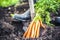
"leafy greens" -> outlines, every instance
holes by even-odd
[[[35,5],[35,12],[39,14],[41,18],[42,21],[48,25],[50,25],[51,17],[50,16],[50,12],[54,12],[57,13],[56,9],[57,10],[59,7],[60,9],[60,0],[38,0],[38,1]]]

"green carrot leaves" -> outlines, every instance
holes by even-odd
[[[59,8],[60,8],[60,0],[38,0],[36,4],[35,5],[35,10],[36,14],[39,14],[42,20],[42,22],[48,24],[46,25],[50,25],[51,18],[50,15],[51,13],[50,12],[58,13],[57,12],[56,10]]]

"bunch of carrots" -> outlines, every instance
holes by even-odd
[[[40,29],[41,27],[45,29],[46,29],[46,25],[45,27],[44,24],[43,24],[40,16],[39,15],[38,13],[34,18],[33,20],[29,25],[26,32],[24,33],[23,38],[38,38],[40,35]]]

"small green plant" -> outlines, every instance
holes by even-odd
[[[0,6],[2,7],[6,7],[14,5],[20,1],[18,0],[0,0]]]
[[[51,17],[50,16],[50,12],[58,13],[57,12],[56,10],[59,8],[60,8],[60,0],[38,0],[38,1],[35,5],[35,12],[39,14],[43,23],[47,23],[45,24],[50,25]]]

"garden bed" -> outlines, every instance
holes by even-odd
[[[26,31],[26,29],[29,23],[31,20],[28,20],[28,21],[24,22],[23,21],[14,21],[11,17],[10,15],[11,13],[14,13],[15,9],[14,9],[14,6],[8,7],[8,8],[0,8],[0,15],[1,17],[0,18],[1,20],[0,20],[0,40],[60,40],[60,26],[55,26],[55,27],[48,27],[46,28],[45,33],[42,32],[44,31],[42,28],[40,35],[41,34],[39,38],[29,38],[29,39],[23,38],[22,36],[23,36],[23,33]],[[24,13],[29,7],[28,4],[25,5],[19,6],[16,8],[16,11],[18,11],[20,15],[21,13]],[[4,14],[1,16],[1,14]],[[55,16],[55,15],[52,15],[52,16]],[[2,18],[2,16],[5,16]],[[24,27],[25,29],[22,28]],[[45,34],[43,35],[43,34]],[[11,9],[10,9],[11,8]],[[60,13],[60,12],[59,13]],[[2,19],[1,18],[2,18]],[[55,24],[55,23],[54,23]]]
[[[54,27],[47,27],[45,32],[43,36],[42,33],[44,32],[39,33],[41,34],[39,38],[31,38],[27,39],[22,37],[22,36],[24,32],[21,30],[14,30],[14,32],[11,31],[11,29],[5,28],[2,30],[1,28],[0,33],[0,40],[60,40],[60,27],[58,26]],[[15,27],[18,29],[20,29],[20,26],[19,28]],[[19,24],[20,24],[20,23],[19,22]],[[41,31],[42,31],[42,30],[41,29]]]

